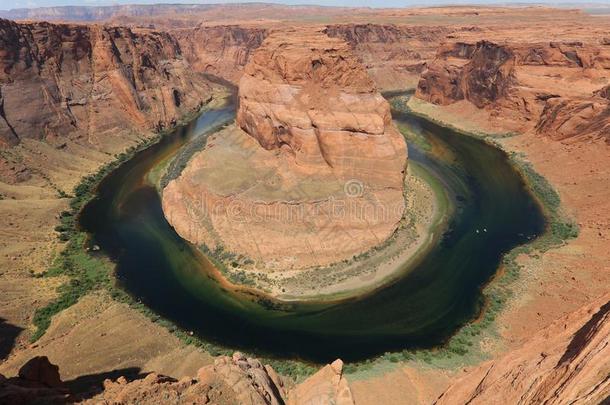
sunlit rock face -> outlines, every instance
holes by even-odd
[[[141,132],[169,127],[186,114],[198,110],[211,94],[210,84],[202,74],[194,72],[183,58],[179,44],[169,33],[133,30],[128,28],[92,25],[52,24],[44,22],[18,23],[0,19],[0,147],[12,146],[27,138],[51,141],[55,139],[70,138],[88,146],[106,150],[116,149],[117,139],[133,132]]]
[[[317,170],[329,168],[339,177],[347,179],[357,178],[376,187],[392,187],[401,190],[406,156],[405,142],[392,123],[389,104],[379,93],[367,73],[343,41],[328,37],[318,32],[311,32],[285,40],[285,34],[274,35],[268,39],[260,49],[255,52],[240,82],[240,104],[237,119],[239,126],[258,141],[266,150],[279,149],[292,155],[297,166]]]
[[[492,119],[499,123],[515,122],[514,127],[518,132],[533,132],[557,140],[601,140],[610,143],[610,105],[608,88],[596,83],[605,83],[610,63],[610,50],[603,46],[578,42],[498,43],[487,41],[479,41],[475,43],[463,42],[448,43],[439,47],[436,57],[421,76],[415,97],[440,105],[449,105],[461,102],[467,102],[489,113]]]
[[[239,105],[236,125],[212,137],[204,150],[191,160],[179,178],[171,182],[164,191],[163,202],[166,215],[179,234],[191,241],[213,248],[220,246],[231,252],[249,257],[266,267],[293,269],[326,265],[358,255],[383,242],[396,230],[404,212],[403,192],[407,155],[405,140],[392,123],[389,106],[346,43],[315,30],[273,32],[252,55],[239,84]]]

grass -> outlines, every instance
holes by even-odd
[[[85,234],[79,233],[70,239],[66,247],[59,256],[54,266],[45,273],[43,277],[67,276],[70,280],[58,288],[59,296],[46,306],[37,310],[33,318],[33,324],[37,329],[31,337],[32,342],[38,340],[46,331],[50,325],[53,316],[77,303],[79,299],[94,290],[106,286],[110,286],[112,282],[112,265],[106,261],[90,256],[83,248],[85,241]]]

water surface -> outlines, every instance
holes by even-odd
[[[388,351],[440,345],[462,325],[478,315],[482,306],[481,288],[496,272],[503,254],[543,232],[545,223],[542,213],[519,175],[510,164],[505,153],[477,139],[458,134],[428,121],[406,114],[395,114],[396,120],[410,130],[422,135],[432,148],[421,148],[409,143],[409,159],[418,163],[445,186],[456,208],[446,233],[417,266],[398,280],[371,294],[337,303],[295,303],[280,305],[254,297],[227,291],[210,276],[211,265],[197,249],[178,236],[164,218],[158,193],[148,180],[151,170],[161,162],[166,161],[191,142],[204,137],[220,124],[231,121],[234,117],[233,105],[206,112],[188,126],[181,128],[124,164],[100,184],[98,197],[86,207],[81,216],[81,225],[117,264],[117,276],[122,287],[158,313],[202,338],[230,348],[244,350],[260,355],[325,362],[339,358],[349,361],[361,360]]]

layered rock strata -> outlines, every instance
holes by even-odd
[[[610,101],[607,97],[607,73],[610,68],[610,48],[597,45],[588,45],[581,42],[556,42],[532,44],[508,43],[493,43],[486,40],[474,43],[461,42],[446,44],[440,47],[434,60],[422,75],[417,88],[417,97],[435,104],[448,105],[464,101],[489,112],[491,119],[508,123],[516,130],[523,132],[532,130],[558,140],[572,139],[600,139],[610,142]]]
[[[337,177],[347,180],[354,178],[370,183],[378,188],[387,187],[402,189],[406,156],[405,141],[392,124],[389,105],[376,89],[372,80],[343,41],[330,38],[317,32],[307,34],[290,34],[290,39],[286,40],[286,33],[277,34],[267,40],[264,46],[255,52],[240,82],[239,89],[240,102],[237,118],[237,124],[266,150],[281,150],[293,158],[296,166],[303,170],[331,170]]]
[[[444,26],[406,26],[390,24],[368,24],[336,24],[328,25],[324,31],[328,36],[341,39],[347,42],[353,51],[362,61],[369,74],[378,86],[384,90],[402,90],[416,87],[420,74],[426,69],[428,61],[434,59],[435,53],[440,42],[457,29]]]
[[[174,30],[172,33],[180,44],[181,50],[185,58],[193,69],[199,72],[208,73],[218,76],[237,84],[242,74],[245,66],[252,52],[259,47],[264,39],[268,34],[268,29],[260,27],[243,27],[234,25],[206,26],[201,25],[193,29]]]
[[[370,78],[343,41],[329,38],[318,31],[292,32],[283,31],[269,36],[253,55],[240,82],[237,125],[211,137],[205,149],[191,160],[179,178],[169,183],[163,194],[163,208],[169,221],[181,236],[197,244],[204,244],[212,249],[223,249],[252,259],[264,267],[283,269],[321,266],[353,257],[384,241],[396,230],[404,211],[403,186],[406,163],[406,144],[392,123],[388,104],[377,91]]]
[[[571,403],[578,404],[605,403],[610,396],[610,362],[610,296],[606,295],[602,300],[585,307],[559,320],[530,339],[520,348],[512,351],[502,357],[479,366],[454,382],[437,400],[437,404],[467,403],[472,404],[507,403]]]
[[[90,25],[65,25],[40,22],[20,24],[0,19],[0,146],[16,145],[22,138],[44,139],[49,140],[68,137],[100,148],[126,133],[165,128],[187,113],[198,109],[210,95],[210,87],[203,75],[194,72],[182,57],[179,43],[170,34],[151,31],[141,32],[125,28]]]

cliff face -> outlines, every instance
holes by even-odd
[[[294,157],[296,166],[317,169],[330,169],[339,177],[347,180],[355,178],[372,183],[377,187],[392,187],[401,191],[406,157],[405,142],[392,124],[389,105],[377,91],[372,81],[344,43],[316,33],[297,37],[289,42],[285,41],[284,35],[272,36],[265,42],[265,46],[255,52],[241,80],[239,93],[240,103],[236,122],[245,131],[252,136],[267,150],[280,149]]]
[[[221,248],[255,260],[257,268],[285,270],[321,266],[351,258],[381,243],[393,233],[402,217],[404,209],[403,187],[407,154],[404,139],[392,124],[389,106],[377,91],[366,72],[342,41],[329,38],[315,30],[304,31],[283,31],[270,35],[251,57],[240,83],[237,125],[211,137],[205,149],[191,160],[179,178],[169,183],[163,193],[163,206],[166,217],[184,239],[216,249]]]
[[[474,404],[505,403],[576,403],[580,404],[601,403],[610,396],[610,383],[608,379],[610,372],[610,305],[610,296],[607,295],[597,303],[583,308],[553,324],[533,337],[521,348],[510,352],[505,356],[482,365],[454,382],[435,403],[439,404],[469,403]]]
[[[198,108],[210,96],[210,88],[204,77],[193,72],[182,58],[179,45],[169,34],[152,32],[141,33],[124,28],[94,26],[60,25],[45,23],[20,24],[0,19],[0,143],[5,146],[17,144],[21,138],[43,139],[68,137],[99,146],[104,144],[107,136],[119,136],[124,132],[163,128],[171,124],[182,115]]]
[[[192,68],[199,72],[210,73],[236,83],[243,73],[243,69],[251,53],[260,46],[263,40],[268,34],[268,30],[264,28],[250,28],[231,25],[233,26],[200,26],[194,29],[178,30],[172,32],[178,41],[183,54]]]
[[[497,119],[511,119],[517,122],[517,128],[522,131],[534,130],[553,139],[604,139],[610,143],[610,134],[608,130],[609,104],[606,94],[607,88],[598,89],[597,81],[604,84],[610,64],[610,49],[596,45],[586,45],[580,42],[529,44],[510,43],[502,44],[481,41],[476,43],[452,43],[441,46],[435,59],[421,76],[416,93],[417,97],[436,104],[448,105],[464,100],[490,112],[491,116]]]
[[[445,105],[464,99],[468,100],[480,108],[499,99],[507,96],[511,84],[514,80],[513,74],[514,56],[511,50],[483,40],[474,46],[461,43],[440,48],[437,56],[445,60],[451,58],[463,58],[469,61],[462,66],[454,65],[447,67],[442,64],[434,64],[423,74],[418,86],[417,95],[434,103]]]
[[[597,94],[589,98],[574,99],[564,98],[553,98],[548,100],[537,124],[535,128],[536,132],[540,134],[544,134],[555,140],[578,139],[591,139],[600,138],[605,139],[606,143],[610,144],[610,100]]]
[[[335,24],[327,26],[324,32],[330,37],[339,38],[347,42],[354,52],[364,64],[368,72],[378,86],[384,90],[402,90],[416,87],[421,73],[426,69],[429,62],[434,59],[439,44],[447,38],[459,32],[477,30],[472,27],[426,26],[414,26],[387,24]]]

